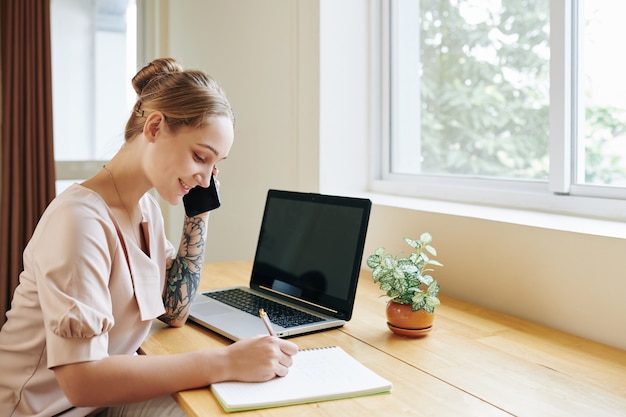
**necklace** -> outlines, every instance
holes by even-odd
[[[141,246],[141,243],[136,233],[132,218],[130,212],[127,207],[122,198],[113,176],[109,169],[103,164],[103,169],[107,172],[110,178],[117,195],[117,196],[121,203],[127,215],[131,228],[131,230],[136,241],[138,246]]]

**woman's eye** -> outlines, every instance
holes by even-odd
[[[201,157],[201,156],[196,153],[194,153],[194,159],[198,162],[204,163],[205,161],[205,159]]]

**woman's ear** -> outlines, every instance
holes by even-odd
[[[153,112],[148,116],[144,125],[143,133],[149,142],[153,142],[156,138],[158,134],[159,130],[163,129],[164,121],[164,116],[161,112]]]

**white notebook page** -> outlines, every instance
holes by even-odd
[[[359,362],[341,348],[336,346],[324,348],[303,350],[293,357],[294,363],[287,376],[260,383],[230,382],[215,383],[211,386],[211,390],[226,411],[238,411],[248,409],[262,408],[351,397],[387,392],[391,391],[392,383],[381,377]]]

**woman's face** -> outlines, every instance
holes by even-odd
[[[178,204],[184,195],[192,188],[196,186],[208,187],[213,170],[216,164],[227,157],[234,140],[234,132],[233,125],[230,119],[224,116],[217,116],[210,119],[208,124],[201,128],[183,127],[177,129],[175,133],[161,123],[148,150],[150,155],[145,159],[146,163],[145,170],[153,186],[161,197],[173,205]]]

